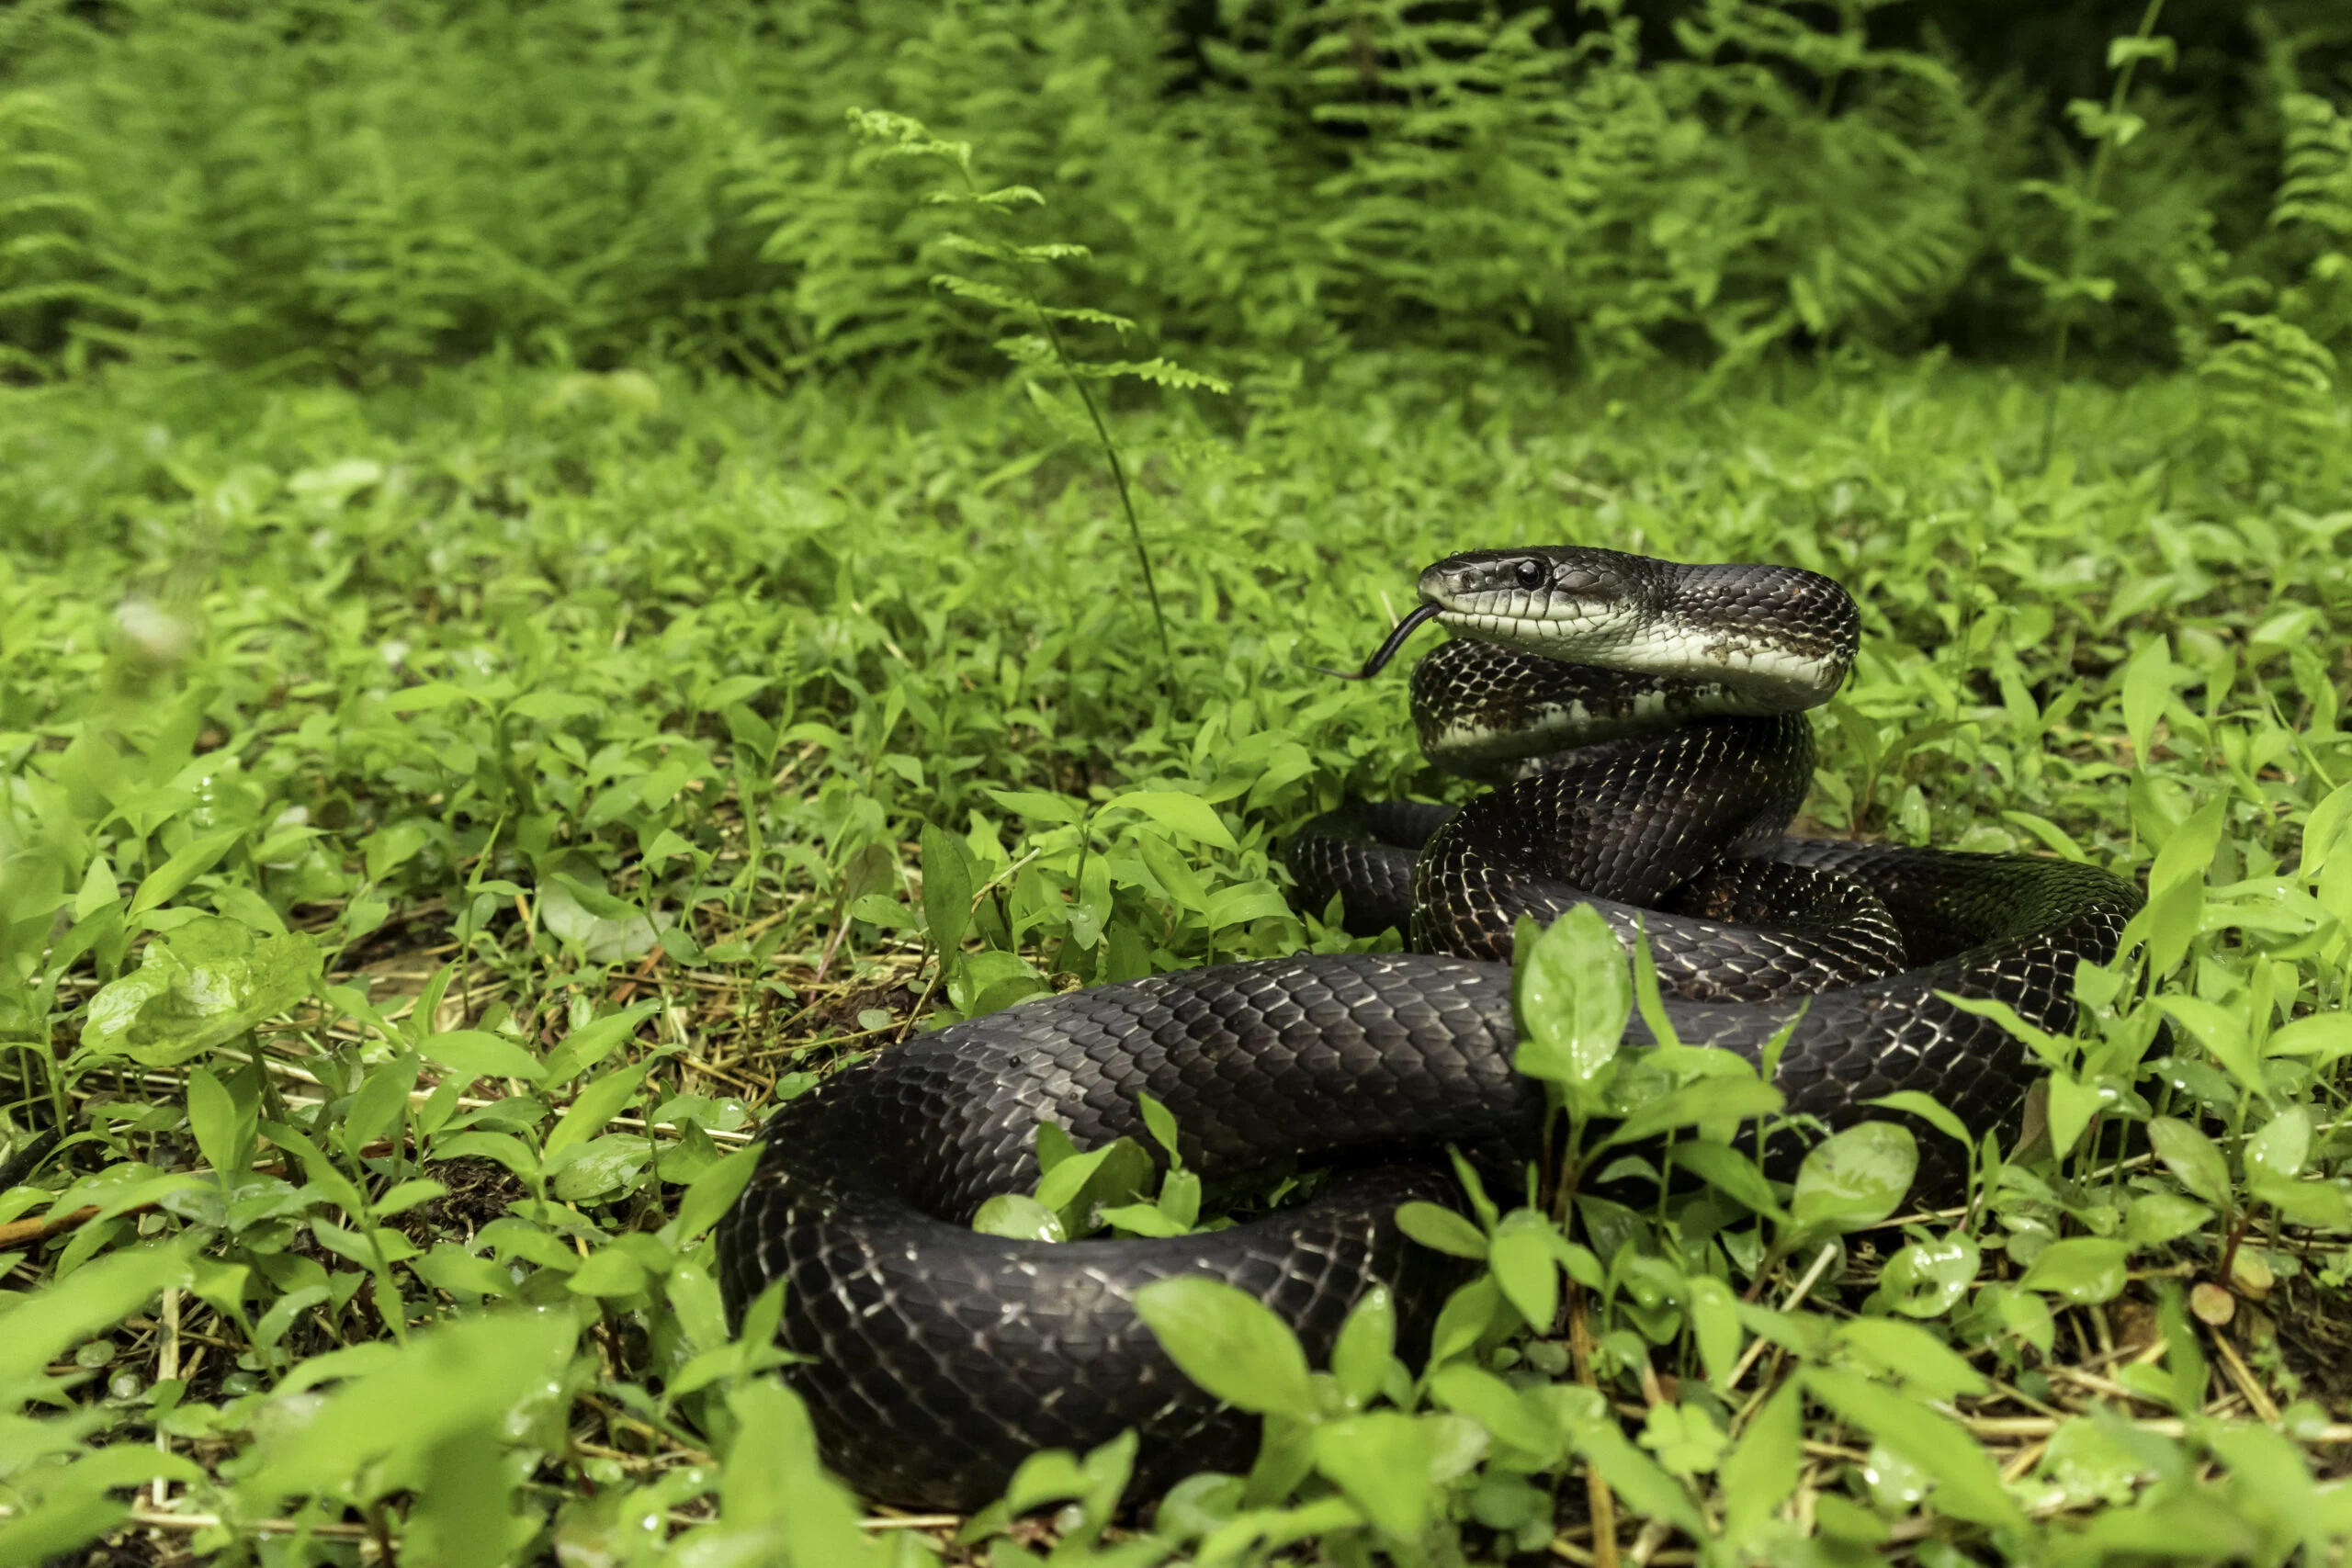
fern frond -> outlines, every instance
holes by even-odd
[[[2283,177],[2269,219],[2272,227],[2308,223],[2339,238],[2352,238],[2352,118],[2340,112],[2332,102],[2309,94],[2292,93],[2283,96],[2279,107],[2287,122]]]

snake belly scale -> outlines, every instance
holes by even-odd
[[[1510,941],[1514,919],[1591,903],[1623,932],[1646,931],[1679,1038],[1755,1055],[1794,1019],[1776,1077],[1792,1111],[1838,1127],[1864,1118],[1869,1099],[1905,1088],[1931,1093],[1977,1130],[2013,1122],[2031,1071],[2009,1036],[1941,995],[1997,998],[2045,1030],[2069,1026],[2074,965],[2109,958],[2139,896],[2102,870],[2064,861],[1784,838],[1814,762],[1805,709],[1835,692],[1854,652],[1858,615],[1829,580],[1783,567],[1683,565],[1564,546],[1462,554],[1422,573],[1420,611],[1456,634],[1415,671],[1414,713],[1431,760],[1498,784],[1460,809],[1414,803],[1363,804],[1310,823],[1285,850],[1302,904],[1319,912],[1336,896],[1353,931],[1408,931],[1417,952],[1325,955],[1229,964],[1046,997],[898,1045],[782,1107],[767,1123],[754,1176],[718,1232],[721,1282],[731,1314],[783,1280],[781,1338],[830,1465],[871,1500],[966,1509],[993,1499],[1033,1449],[1093,1446],[1132,1427],[1142,1438],[1135,1485],[1148,1492],[1194,1470],[1245,1467],[1257,1427],[1189,1383],[1134,1314],[1134,1292],[1178,1274],[1218,1278],[1261,1299],[1293,1325],[1318,1365],[1351,1306],[1375,1282],[1394,1292],[1405,1346],[1422,1338],[1459,1266],[1407,1242],[1391,1219],[1405,1200],[1455,1201],[1448,1145],[1505,1170],[1532,1151],[1544,1111],[1541,1089],[1512,1073]],[[1145,1134],[1136,1097],[1148,1091],[1177,1114],[1183,1156],[1216,1194],[1290,1162],[1340,1169],[1303,1205],[1200,1235],[1055,1245],[975,1234],[967,1223],[986,1196],[1035,1186],[1034,1128],[1050,1118],[1081,1147]],[[1924,1139],[1923,1181],[1949,1184],[1957,1167]]]

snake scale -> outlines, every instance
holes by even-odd
[[[1257,1426],[1190,1384],[1133,1312],[1136,1289],[1180,1274],[1216,1277],[1259,1297],[1294,1326],[1318,1365],[1351,1305],[1375,1281],[1392,1289],[1406,1345],[1423,1336],[1459,1266],[1407,1242],[1390,1218],[1404,1200],[1459,1201],[1442,1152],[1453,1145],[1506,1170],[1533,1145],[1543,1092],[1513,1073],[1510,937],[1514,919],[1592,903],[1623,931],[1645,927],[1679,1038],[1750,1055],[1797,1017],[1777,1072],[1790,1108],[1837,1127],[1862,1119],[1868,1099],[1904,1088],[1929,1091],[1976,1129],[2014,1123],[2031,1071],[2007,1033],[1937,994],[1999,998],[2045,1030],[2068,1027],[2075,963],[2108,959],[2139,896],[2107,873],[2073,862],[1784,838],[1812,775],[1810,708],[1837,690],[1855,652],[1859,616],[1845,591],[1820,575],[1775,566],[1687,566],[1583,547],[1467,552],[1422,573],[1419,606],[1365,668],[1372,674],[1419,624],[1433,617],[1456,635],[1415,671],[1414,715],[1431,760],[1497,784],[1458,810],[1406,803],[1354,807],[1310,823],[1285,850],[1302,905],[1319,912],[1338,895],[1351,931],[1408,931],[1414,950],[1246,962],[1081,989],[965,1021],[882,1053],[776,1111],[753,1175],[718,1233],[723,1290],[735,1319],[765,1285],[786,1282],[780,1335],[830,1465],[871,1500],[967,1509],[998,1496],[1023,1456],[1039,1447],[1089,1448],[1133,1427],[1143,1438],[1135,1485],[1151,1491],[1193,1470],[1246,1466]],[[1083,1149],[1122,1134],[1146,1143],[1139,1091],[1176,1112],[1184,1158],[1216,1195],[1287,1162],[1339,1168],[1314,1200],[1230,1228],[1176,1238],[1050,1244],[976,1234],[967,1224],[986,1196],[1035,1187],[1034,1129],[1051,1118]],[[1924,1181],[1952,1176],[1932,1136],[1922,1143]]]

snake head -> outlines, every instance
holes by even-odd
[[[1419,578],[1419,593],[1448,628],[1461,636],[1528,653],[1636,673],[1713,681],[1747,694],[1758,713],[1794,710],[1825,702],[1843,679],[1859,642],[1859,616],[1851,599],[1837,582],[1809,571],[1769,565],[1686,565],[1593,547],[1561,546],[1464,552],[1434,563]]]

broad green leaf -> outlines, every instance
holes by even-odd
[[[112,1251],[60,1280],[0,1305],[0,1388],[36,1377],[74,1346],[137,1311],[166,1287],[187,1279],[193,1234],[163,1244],[138,1246]]]
[[[2124,1235],[2137,1247],[2158,1247],[2197,1230],[2212,1217],[2212,1209],[2191,1199],[2169,1192],[2143,1192],[2132,1197],[2125,1212]]]
[[[1604,1141],[1602,1146],[1642,1141],[1679,1128],[1704,1125],[1710,1133],[1721,1136],[1740,1122],[1777,1112],[1786,1101],[1782,1092],[1772,1086],[1754,1079],[1718,1077],[1702,1078],[1675,1089],[1630,1113]]]
[[[2126,1240],[2090,1236],[2060,1239],[2041,1250],[2018,1281],[2020,1288],[2050,1292],[2079,1305],[2111,1300],[2123,1292],[2131,1244]]]
[[[1962,1357],[1933,1334],[1913,1324],[1885,1317],[1856,1317],[1839,1325],[1833,1341],[1863,1363],[1899,1381],[1908,1389],[1932,1401],[1948,1402],[1959,1396],[1989,1393],[1991,1384]]]
[[[1139,852],[1143,862],[1172,902],[1183,910],[1206,916],[1211,897],[1203,881],[1172,843],[1155,836],[1147,835],[1140,840]]]
[[[2245,1143],[2245,1163],[2250,1179],[2257,1174],[2283,1179],[2300,1176],[2308,1160],[2313,1131],[2307,1108],[2299,1104],[2284,1108]]]
[[[1481,1261],[1487,1257],[1489,1239],[1463,1214],[1437,1203],[1416,1200],[1399,1206],[1395,1216],[1398,1228],[1417,1242],[1434,1250]]]
[[[387,1134],[406,1109],[423,1064],[418,1056],[404,1052],[391,1061],[371,1070],[353,1099],[339,1138],[345,1153],[355,1158],[373,1141]]]
[[[1727,1145],[1702,1139],[1677,1141],[1668,1155],[1671,1163],[1698,1176],[1756,1213],[1785,1224],[1788,1218],[1769,1181],[1748,1156]]]
[[[1984,1450],[1958,1425],[1915,1399],[1851,1373],[1815,1367],[1803,1373],[1804,1385],[1815,1399],[1938,1479],[1933,1501],[1951,1517],[1984,1525],[2022,1530],[2028,1525],[2025,1515],[2003,1485],[1998,1469]]]
[[[1386,1288],[1376,1284],[1368,1289],[1351,1310],[1335,1342],[1330,1359],[1330,1373],[1351,1406],[1362,1406],[1380,1391],[1395,1356],[1396,1315],[1392,1296]]]
[[[1166,1105],[1148,1093],[1139,1092],[1137,1096],[1139,1112],[1151,1137],[1174,1162],[1181,1166],[1178,1123],[1174,1115]]]
[[[2155,998],[2158,1006],[2174,1021],[2183,1026],[2246,1090],[2258,1095],[2267,1091],[2258,1056],[2248,1035],[2244,1016],[2239,1011],[2197,997],[2167,993]]]
[[[560,1085],[595,1066],[634,1035],[639,1027],[661,1010],[659,1001],[636,1004],[589,1022],[567,1034],[546,1056],[542,1082],[551,1086]]]
[[[1312,1438],[1316,1468],[1378,1529],[1392,1539],[1417,1547],[1428,1527],[1434,1493],[1430,1473],[1436,1456],[1436,1434],[1428,1421],[1393,1411],[1380,1410],[1344,1417],[1317,1427]]]
[[[2149,963],[2156,975],[2167,974],[2177,964],[2199,929],[2203,902],[2204,878],[2221,838],[2225,820],[2226,800],[2215,799],[2195,812],[2168,838],[2156,855],[2149,874]]]
[[[1750,1419],[1719,1473],[1725,1498],[1724,1520],[1725,1537],[1736,1546],[1751,1542],[1777,1515],[1782,1503],[1794,1493],[1802,1462],[1802,1399],[1799,1382],[1792,1378],[1781,1383]]]
[[[1728,1282],[1713,1275],[1702,1274],[1690,1278],[1685,1290],[1685,1306],[1708,1381],[1721,1392],[1744,1346],[1745,1335],[1739,1317],[1737,1298]]]
[[[1037,792],[1005,791],[991,788],[982,791],[1000,806],[1019,815],[1058,824],[1077,826],[1086,818],[1086,807],[1082,802],[1067,796]]]
[[[419,1054],[427,1060],[461,1076],[464,1080],[506,1077],[531,1083],[542,1082],[547,1069],[539,1058],[512,1040],[483,1031],[460,1029],[429,1036],[418,1045]]]
[[[942,959],[959,949],[967,931],[975,891],[975,867],[969,849],[957,835],[927,822],[922,831],[922,897],[926,927]]]
[[[1559,1271],[1553,1247],[1555,1228],[1548,1216],[1524,1208],[1507,1215],[1495,1235],[1488,1254],[1488,1264],[1500,1289],[1523,1319],[1540,1334],[1550,1332],[1557,1307],[1559,1292]]]
[[[2094,1116],[2109,1098],[2096,1082],[2086,1083],[2064,1071],[2052,1071],[2048,1077],[2047,1118],[2052,1153],[2061,1158],[2073,1150]]]
[[[555,1168],[558,1156],[566,1150],[596,1135],[625,1107],[650,1069],[651,1064],[642,1063],[596,1078],[581,1090],[545,1141],[541,1155],[550,1169]]]
[[[2154,728],[2172,694],[2173,681],[2170,649],[2162,636],[2146,641],[2126,665],[2122,686],[2122,699],[2127,732],[2132,742],[2135,765],[2147,768]]]
[[[681,1246],[692,1242],[720,1219],[748,1184],[761,1155],[761,1145],[755,1144],[729,1154],[696,1175],[679,1201],[674,1223],[676,1238]]]
[[[1909,1129],[1889,1122],[1863,1122],[1827,1138],[1810,1151],[1801,1166],[1789,1207],[1792,1227],[1802,1234],[1839,1234],[1876,1224],[1891,1216],[1908,1191],[1917,1167],[1917,1143]]]
[[[254,1134],[254,1118],[240,1114],[234,1099],[212,1074],[200,1066],[191,1068],[188,1075],[188,1110],[191,1130],[208,1164],[225,1179],[238,1175],[250,1155]]]
[[[1519,945],[1515,995],[1520,1034],[1513,1065],[1524,1075],[1563,1085],[1588,1085],[1618,1054],[1632,1009],[1631,979],[1623,949],[1604,918],[1589,905],[1578,904],[1531,942]]]
[[[1541,1464],[1555,1460],[1563,1436],[1544,1404],[1493,1374],[1465,1361],[1452,1361],[1431,1372],[1429,1382],[1430,1395],[1439,1404],[1476,1420],[1495,1439],[1518,1450]]]
[[[2225,1212],[2229,1211],[2231,1184],[2227,1162],[2216,1145],[2193,1124],[2175,1118],[2156,1117],[2148,1123],[2150,1145],[2156,1156],[2191,1194]]]
[[[1981,1251],[1975,1241],[1956,1232],[1939,1241],[1914,1243],[1898,1251],[1881,1272],[1880,1292],[1895,1310],[1914,1318],[1939,1317],[1959,1303],[1981,1269]]]
[[[2313,1066],[2323,1066],[2352,1053],[2352,1011],[2332,1010],[2292,1019],[2274,1031],[2264,1043],[2265,1055],[2315,1058]]]
[[[1606,1412],[1571,1422],[1571,1439],[1577,1451],[1636,1513],[1669,1521],[1695,1540],[1708,1539],[1706,1525],[1683,1487],[1661,1467],[1627,1439],[1612,1413]]]
[[[1216,849],[1237,852],[1239,847],[1213,807],[1199,796],[1180,792],[1146,789],[1132,791],[1114,797],[1110,805],[1136,809],[1163,827]]]
[[[100,988],[84,1010],[82,1046],[92,1054],[126,1055],[149,1066],[172,1067],[244,1033],[309,995],[320,977],[321,955],[312,938],[301,932],[257,940],[239,922],[209,917],[187,923],[145,948],[140,968]]]
[[[519,1405],[563,1378],[571,1359],[577,1329],[570,1314],[491,1314],[415,1332],[385,1367],[344,1383],[308,1420],[265,1434],[255,1447],[254,1466],[236,1487],[244,1506],[270,1509],[283,1497],[323,1493],[344,1485],[371,1461],[397,1456],[417,1464],[440,1442],[469,1430],[503,1431]]]
[[[127,912],[134,918],[169,901],[198,875],[211,869],[245,834],[244,828],[220,829],[191,840],[141,882]]]
[[[2299,874],[2305,881],[2315,877],[2338,846],[2347,823],[2352,823],[2352,782],[2336,786],[2312,810],[2301,838]]]
[[[1191,1275],[1157,1282],[1135,1292],[1136,1311],[1186,1376],[1210,1394],[1248,1412],[1312,1421],[1317,1414],[1305,1355],[1291,1329],[1256,1299],[1218,1280]]]
[[[1956,1140],[1973,1152],[1974,1144],[1968,1128],[1956,1115],[1931,1096],[1917,1090],[1902,1090],[1863,1100],[1866,1105],[1907,1112],[1922,1119],[1939,1131]]]

